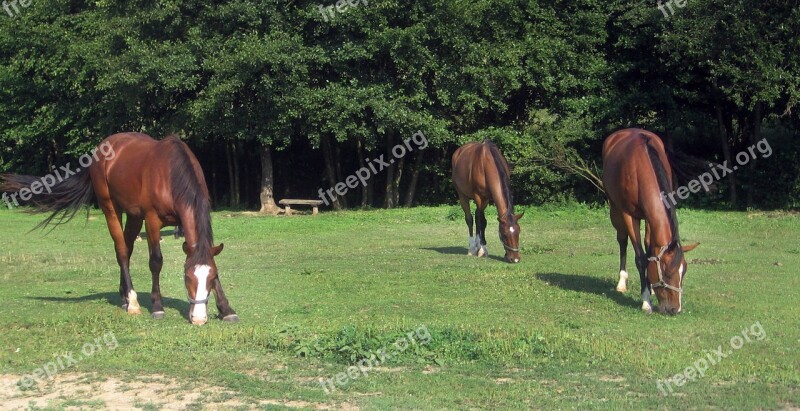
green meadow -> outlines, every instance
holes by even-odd
[[[521,224],[521,263],[503,263],[495,216],[489,216],[487,259],[466,256],[467,232],[459,206],[367,211],[325,212],[317,216],[267,217],[228,211],[214,212],[215,240],[226,245],[216,260],[227,296],[242,320],[234,325],[214,319],[202,327],[188,324],[181,241],[166,234],[163,242],[164,266],[161,279],[166,315],[161,321],[149,318],[151,280],[145,242],[137,242],[130,267],[144,314],[132,317],[120,309],[118,266],[102,214],[93,209],[88,222],[80,217],[50,232],[30,231],[42,218],[16,210],[0,210],[0,331],[0,372],[6,381],[19,381],[69,351],[82,358],[61,370],[53,381],[45,377],[5,386],[3,396],[30,409],[106,409],[103,401],[56,396],[37,402],[69,375],[90,386],[94,382],[122,380],[120,395],[142,380],[172,381],[173,394],[190,398],[184,409],[797,409],[800,405],[800,318],[795,304],[800,296],[800,218],[794,213],[678,210],[683,243],[701,242],[689,255],[683,313],[675,317],[640,312],[639,280],[629,251],[629,293],[617,294],[618,248],[606,208],[573,206],[526,208]],[[386,348],[394,354],[380,364],[355,374],[353,366]],[[135,402],[138,409],[171,408],[156,395]],[[326,390],[320,381],[338,378],[344,382]],[[81,354],[85,346],[96,342],[92,355]],[[114,335],[115,348],[102,342],[107,335]],[[721,347],[724,358],[712,356]]]

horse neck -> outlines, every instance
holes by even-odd
[[[489,178],[489,190],[492,194],[492,198],[497,208],[498,216],[513,214],[513,206],[510,194],[510,189],[504,177],[509,178],[504,169],[501,169],[503,163],[502,157],[497,158],[491,146],[487,146],[485,153],[488,154],[488,163],[491,164],[487,167],[484,159],[484,172]],[[486,173],[486,167],[495,172]]]
[[[197,212],[189,207],[182,207],[178,212],[181,222],[181,226],[184,232],[185,241],[189,246],[198,247],[210,247],[212,246],[210,238],[199,238],[200,236],[201,229],[198,225],[203,219],[198,217]]]
[[[649,204],[644,207],[646,216],[646,221],[650,228],[650,238],[651,236],[650,246],[651,250],[657,251],[662,247],[669,244],[675,238],[670,220],[671,219],[670,212],[660,199],[660,194],[655,195],[659,200],[654,204]],[[677,227],[677,220],[674,225]]]
[[[490,189],[495,205],[497,208],[498,216],[513,214],[513,205],[510,196],[510,189],[505,182],[500,178],[499,171],[495,180],[490,182]]]

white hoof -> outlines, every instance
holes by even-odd
[[[469,256],[473,256],[477,255],[480,256],[480,245],[479,241],[476,236],[475,238],[471,237],[469,241],[469,247],[468,254]]]
[[[136,315],[141,314],[141,309],[138,301],[136,292],[134,290],[130,290],[128,294],[128,298],[127,311],[128,314],[134,314]]]
[[[649,302],[645,301],[642,305],[642,311],[646,313],[647,314],[652,314],[653,310],[652,311],[652,307]]]
[[[625,270],[621,270],[619,274],[619,281],[616,287],[616,291],[623,293],[627,292],[627,284],[628,274]]]
[[[478,251],[478,257],[488,257],[488,250],[485,245],[484,247],[483,244]]]

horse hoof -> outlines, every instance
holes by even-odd
[[[164,315],[165,315],[164,311],[155,311],[157,312],[153,312],[151,315],[153,319],[163,319]]]
[[[141,314],[141,309],[138,307],[134,307],[136,308],[129,308],[127,311],[128,314],[133,315],[137,315]]]
[[[616,290],[617,291],[621,293],[625,293],[627,292],[627,288],[625,287],[617,287]]]
[[[226,322],[234,323],[239,322],[239,318],[237,314],[232,314],[225,316],[222,320]]]

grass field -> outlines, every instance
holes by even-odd
[[[27,232],[42,218],[15,211],[0,210],[0,257],[1,403],[31,409],[112,408],[100,394],[111,385],[138,408],[235,409],[331,408],[336,409],[797,409],[800,405],[800,317],[795,303],[800,295],[800,217],[788,213],[678,211],[684,243],[702,242],[688,257],[683,313],[677,316],[647,315],[640,311],[639,282],[629,258],[630,291],[623,295],[614,291],[618,270],[617,244],[605,210],[580,206],[527,209],[521,224],[522,262],[513,266],[502,261],[496,220],[489,216],[489,258],[466,257],[467,234],[460,208],[446,207],[325,213],[318,216],[262,217],[225,211],[214,213],[215,239],[227,246],[216,260],[227,295],[242,320],[236,325],[213,320],[201,328],[187,323],[181,242],[169,236],[162,242],[165,260],[161,283],[167,317],[154,321],[148,314],[129,316],[119,308],[117,264],[102,215],[94,210],[88,223],[78,219],[48,234]],[[149,308],[150,279],[145,242],[138,242],[132,261],[133,280],[144,310]],[[39,377],[33,385],[15,382],[71,352],[77,356],[51,379]],[[348,368],[385,346],[394,356],[380,365],[347,377]],[[687,381],[666,380],[703,360],[708,368]],[[349,380],[326,393],[319,380],[335,379]],[[726,357],[711,357],[720,346]],[[78,391],[58,391],[61,383]]]

